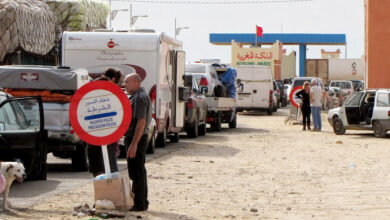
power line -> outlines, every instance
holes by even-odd
[[[214,1],[182,1],[162,0],[111,0],[113,1],[128,2],[135,3],[139,3],[160,4],[258,4],[279,3],[284,3],[301,2],[305,2],[316,1],[314,0],[264,0],[260,0],[246,1],[248,0],[242,1]]]

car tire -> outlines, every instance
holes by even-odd
[[[343,124],[342,120],[337,117],[333,119],[333,129],[335,134],[338,135],[344,135],[346,132],[346,130]]]
[[[269,108],[271,109],[267,109],[267,115],[272,115],[273,113],[273,108]]]
[[[234,119],[230,122],[229,123],[229,128],[233,129],[237,127],[237,113],[234,117]]]
[[[196,118],[194,123],[193,126],[187,129],[187,136],[190,138],[197,138],[199,134],[199,122],[198,118]]]
[[[170,142],[173,143],[178,143],[180,138],[179,133],[174,133],[168,138],[170,138]]]
[[[280,108],[281,106],[281,102],[279,100],[277,103],[277,108]]]
[[[221,132],[222,128],[222,117],[220,113],[218,112],[217,111],[215,118],[215,122],[213,122],[212,127],[212,128],[214,131]]]
[[[148,154],[154,154],[155,150],[156,143],[155,130],[156,129],[153,129],[153,133],[150,142],[149,140],[148,148],[146,152]]]
[[[156,146],[161,148],[165,147],[167,142],[166,143],[167,136],[167,132],[166,128],[164,128],[163,133],[158,134],[156,144]]]
[[[278,107],[276,106],[272,108],[272,112],[277,112]]]
[[[80,171],[80,172],[84,171],[88,171],[89,165],[88,167],[87,148],[86,144],[83,143],[83,144],[76,145],[76,149],[72,154],[71,158],[72,162],[72,170],[75,171]]]
[[[207,125],[205,121],[204,124],[201,124],[198,129],[199,129],[199,136],[205,136],[207,132],[207,126],[205,125]]]
[[[28,163],[24,163],[26,164],[30,164],[31,168],[28,168],[29,171],[27,176],[27,180],[46,180],[47,178],[47,172],[48,168],[47,163],[47,146],[45,145],[44,144],[43,149],[35,150],[32,153],[27,159]]]
[[[375,121],[373,124],[374,133],[375,137],[380,138],[384,138],[386,136],[386,132],[383,128],[379,121]]]

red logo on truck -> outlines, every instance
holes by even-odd
[[[116,44],[112,39],[110,40],[109,40],[107,44],[108,48],[115,48],[113,47],[118,46],[118,44]]]

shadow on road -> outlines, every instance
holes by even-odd
[[[156,211],[148,211],[146,216],[142,216],[142,219],[147,219],[145,220],[152,219],[157,219],[155,218],[162,219],[166,219],[173,220],[177,219],[184,220],[198,220],[198,219],[193,217],[181,214],[172,213]],[[130,215],[126,217],[131,217],[129,218],[125,218],[128,219],[137,219],[140,217],[136,217],[139,215]]]
[[[10,197],[15,198],[29,198],[37,196],[45,193],[49,191],[53,191],[57,189],[57,188],[60,183],[60,181],[56,180],[48,180],[44,181],[31,181],[27,183],[29,184],[13,184],[10,190]],[[34,190],[26,190],[26,186],[27,187]],[[0,199],[1,203],[2,206],[2,199]]]

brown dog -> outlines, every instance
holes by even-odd
[[[7,210],[9,202],[7,201],[10,188],[14,180],[16,180],[19,182],[23,182],[26,177],[24,165],[18,162],[0,162],[0,170],[3,175],[5,179],[6,184],[5,189],[3,193],[3,210]]]

